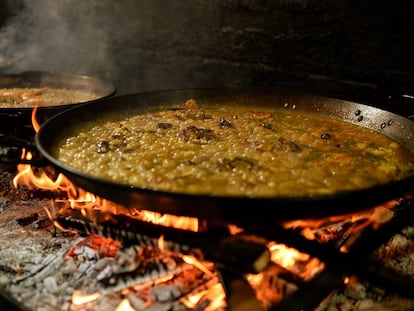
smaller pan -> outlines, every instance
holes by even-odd
[[[65,73],[57,73],[38,71],[26,71],[28,72],[5,74],[0,75],[0,88],[37,88],[46,87],[63,88],[71,90],[78,90],[92,93],[97,96],[96,100],[112,96],[115,92],[115,88],[111,83],[95,78],[88,76]],[[31,114],[34,107],[15,107],[11,108],[0,108],[0,131],[9,132],[17,125],[25,126],[26,125],[31,125]],[[71,103],[67,104],[51,105],[39,107],[37,114],[38,122],[42,123],[50,117],[55,114],[73,106],[79,103]]]

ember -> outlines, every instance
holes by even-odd
[[[14,175],[16,188],[11,185],[12,174],[3,173],[2,184],[2,241],[2,251],[0,255],[0,281],[12,301],[21,308],[36,309],[41,306],[46,310],[62,309],[75,310],[230,310],[235,300],[242,304],[253,297],[260,303],[254,307],[266,310],[275,310],[314,279],[323,278],[329,260],[325,261],[326,254],[318,259],[314,251],[315,245],[333,245],[337,250],[346,245],[350,250],[367,228],[379,228],[398,212],[397,201],[376,208],[371,211],[334,220],[282,224],[287,228],[300,226],[303,236],[311,236],[319,244],[306,244],[303,252],[278,242],[279,230],[284,232],[298,229],[283,229],[276,223],[274,230],[252,230],[232,224],[225,230],[209,232],[205,223],[201,225],[197,219],[185,219],[178,232],[172,227],[181,219],[172,215],[163,215],[137,210],[130,210],[92,195],[74,187],[62,176],[56,177],[51,171],[37,176],[55,177],[55,181],[28,182],[24,173]],[[341,285],[325,299],[321,299],[314,307],[318,310],[329,310],[331,306],[368,304],[374,307],[383,305],[383,300],[397,304],[404,310],[412,309],[414,302],[403,291],[401,296],[381,291],[363,279],[366,275],[358,271],[349,278],[340,278]],[[383,261],[387,268],[409,275],[414,273],[413,258],[412,227],[407,227],[375,252],[375,258]],[[228,281],[230,275],[232,280],[238,280],[242,275],[253,293],[244,297],[229,290],[233,283]],[[39,198],[39,187],[54,187],[57,197]],[[49,225],[43,228],[32,224],[49,219]],[[295,238],[285,240],[282,234],[279,238],[291,245],[296,245]],[[235,275],[225,270],[230,266],[240,272]],[[14,244],[18,244],[21,249],[16,255]],[[168,227],[164,227],[165,221],[170,218]],[[15,181],[28,183],[23,187]],[[51,226],[50,216],[57,226]],[[28,173],[27,167],[19,167]],[[24,205],[31,206],[23,210]]]

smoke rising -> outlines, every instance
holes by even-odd
[[[106,22],[100,6],[101,1],[85,0],[81,1],[69,0],[21,0],[21,7],[14,15],[7,19],[5,24],[0,29],[0,53],[12,58],[12,69],[17,72],[32,70],[51,71],[103,76],[109,64],[108,43],[108,35],[103,26]]]

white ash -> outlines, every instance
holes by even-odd
[[[414,226],[410,226],[405,228],[399,233],[395,235],[384,245],[379,248],[375,254],[378,259],[386,266],[408,275],[414,276]]]
[[[73,248],[75,256],[67,256],[69,249],[85,239],[74,234],[56,233],[53,227],[35,230],[31,225],[23,227],[16,223],[16,219],[37,212],[41,220],[46,216],[43,207],[49,207],[49,202],[34,199],[18,203],[0,197],[0,285],[29,310],[50,311],[60,310],[75,311],[100,311],[115,310],[124,298],[127,298],[129,305],[137,310],[163,310],[184,311],[188,310],[180,301],[194,289],[199,290],[208,289],[212,282],[218,282],[216,275],[209,277],[189,265],[181,265],[181,270],[173,271],[176,275],[175,279],[157,287],[153,282],[133,279],[123,285],[129,287],[127,294],[121,294],[122,290],[109,290],[99,299],[76,306],[71,303],[73,291],[91,292],[104,291],[100,282],[114,274],[135,270],[136,264],[132,258],[137,249],[125,249],[124,257],[118,261],[110,257],[100,257],[100,253],[86,245]],[[344,310],[414,310],[414,300],[407,299],[391,294],[366,282],[361,282],[352,278],[350,283],[342,290],[338,290],[318,307],[317,311]],[[376,256],[387,266],[410,275],[414,275],[414,252],[413,239],[414,227],[409,227],[396,235],[376,252]],[[165,262],[166,271],[154,269],[150,276],[158,276],[171,270],[178,263],[171,259]],[[202,311],[209,302],[208,299],[199,302],[198,308]]]
[[[357,278],[353,277],[344,289],[335,291],[332,296],[321,304],[316,311],[334,311],[338,310],[345,311],[374,311],[378,310],[389,311],[397,310],[402,311],[410,311],[414,310],[414,299],[404,298],[392,293],[388,293],[382,288],[373,285],[365,281],[359,281]],[[374,257],[381,261],[384,266],[391,268],[405,275],[414,277],[414,226],[405,227],[400,233],[395,234],[387,243],[383,245],[375,252]]]

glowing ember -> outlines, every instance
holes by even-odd
[[[95,223],[99,223],[95,212],[100,211],[99,215],[125,215],[131,218],[145,221],[165,226],[169,226],[186,230],[199,231],[199,224],[197,219],[189,217],[180,217],[172,215],[165,215],[136,208],[128,208],[94,195],[77,187],[61,174],[53,181],[45,172],[35,173],[30,165],[18,165],[19,172],[16,176],[14,182],[16,188],[20,183],[31,188],[58,191],[66,194],[67,199],[55,199],[56,214],[63,214],[67,211],[73,209],[80,210],[83,215]],[[213,272],[213,268],[205,265],[208,263],[201,262],[194,257],[185,255],[179,255],[186,263],[195,267],[214,281],[208,287],[189,294],[180,300],[187,308],[194,308],[203,304],[203,310],[218,310],[225,305],[225,292],[220,282]],[[309,255],[301,253],[284,245],[273,243],[267,244],[271,254],[271,260],[287,270],[292,272],[303,279],[309,279],[322,269],[323,265],[316,259],[309,258]],[[115,258],[120,246],[112,240],[93,235],[83,242],[92,249],[99,251],[100,257],[106,257]],[[132,290],[136,292],[141,290],[145,291],[149,284],[164,284],[174,278],[173,273],[153,278],[149,283],[134,284],[124,290]],[[77,305],[87,303],[99,299],[103,293],[98,292],[90,293],[75,291],[72,298],[72,303]],[[250,283],[258,288],[263,279],[262,274],[246,276]],[[118,306],[116,310],[131,310],[131,302],[125,298]],[[245,230],[234,225],[228,225],[232,234],[236,234]],[[159,250],[166,251],[162,235],[158,241]],[[65,256],[70,256],[74,255],[74,249],[70,249]],[[257,293],[258,298],[265,295]],[[26,158],[31,156],[28,154],[23,154]],[[52,212],[49,217],[53,217]]]
[[[271,253],[271,260],[280,266],[281,266],[287,270],[292,272],[299,276],[305,280],[309,279],[313,277],[319,272],[323,269],[324,265],[321,261],[316,258],[311,258],[308,254],[300,252],[294,248],[290,248],[283,244],[278,244],[274,242],[270,242],[268,246]]]
[[[204,264],[199,261],[194,257],[193,256],[183,255],[183,260],[189,264],[190,264],[196,267],[205,273],[207,273],[205,274],[211,276],[214,274],[207,268],[206,268]]]
[[[223,289],[221,285],[217,279],[217,283],[211,286],[207,289],[199,292],[195,294],[190,295],[181,301],[186,307],[190,309],[194,309],[204,301],[208,302],[208,305],[202,310],[208,311],[212,311],[217,310],[222,307],[225,299],[225,294]]]
[[[177,216],[157,213],[155,212],[144,211],[140,211],[141,217],[138,219],[150,222],[155,224],[159,224],[164,226],[171,227],[179,228],[196,232],[198,231],[198,220],[195,218],[181,216]]]
[[[137,309],[132,308],[132,307],[129,302],[128,299],[123,299],[116,309],[115,311],[134,311]]]
[[[225,294],[217,275],[214,271],[214,265],[209,262],[202,262],[190,256],[184,256],[166,251],[155,249],[150,246],[120,248],[116,245],[119,252],[109,260],[104,260],[109,266],[99,269],[107,277],[98,277],[94,286],[89,287],[94,291],[84,290],[75,290],[72,294],[72,305],[78,305],[96,303],[109,297],[116,291],[122,299],[115,310],[138,310],[152,307],[158,310],[157,305],[167,303],[168,309],[175,310],[167,301],[177,306],[178,310],[184,310],[183,306],[192,306],[196,309],[213,311],[225,309]],[[115,242],[93,234],[74,245],[66,255],[70,255],[76,265],[84,265],[86,258],[90,258],[92,262],[96,260],[96,253],[101,258],[114,255],[108,252],[102,253],[98,245],[103,244],[111,244]],[[174,301],[171,295],[176,296]],[[89,254],[85,258],[83,254]],[[117,275],[121,275],[118,281]],[[109,284],[104,280],[110,280]],[[168,262],[167,266],[163,265]]]
[[[269,248],[271,252],[271,257],[272,261],[279,263],[282,266],[288,269],[292,267],[298,259],[306,260],[310,259],[308,255],[299,253],[297,250],[288,247],[282,244],[280,244],[272,243]],[[305,257],[306,258],[301,258],[301,257]]]
[[[77,305],[84,304],[98,299],[101,295],[101,294],[97,292],[89,295],[86,295],[82,292],[74,290],[72,297],[72,304]]]
[[[310,240],[316,239],[316,234],[322,227],[340,223],[344,221],[358,223],[358,225],[353,227],[351,233],[356,233],[369,226],[371,226],[375,229],[388,221],[393,217],[394,213],[392,210],[398,203],[396,200],[392,200],[383,204],[370,209],[352,214],[347,214],[338,216],[334,216],[321,219],[308,219],[289,221],[282,224],[285,229],[302,228],[301,233],[303,236]]]
[[[101,258],[106,257],[115,257],[117,254],[121,246],[121,243],[122,242],[106,238],[93,234],[91,235],[67,251],[66,256],[74,256],[75,250],[81,246],[86,245],[92,249],[98,251]]]

